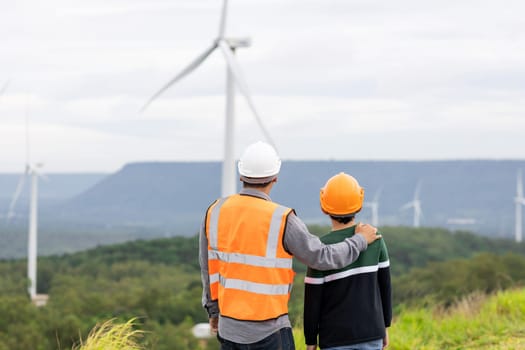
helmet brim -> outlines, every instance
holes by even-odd
[[[257,178],[253,177],[249,177],[242,175],[240,177],[241,182],[242,181],[251,184],[263,184],[268,183],[274,180],[277,176],[278,175],[275,175],[264,177]]]

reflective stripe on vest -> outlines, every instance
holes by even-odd
[[[257,294],[274,295],[287,295],[290,291],[290,285],[286,284],[276,285],[251,282],[246,281],[237,279],[226,279],[219,275],[219,280],[222,286],[225,288],[235,289],[250,292]]]
[[[228,253],[216,251],[208,251],[208,259],[211,260],[217,259],[225,262],[232,263],[236,263],[262,267],[292,268],[292,260],[287,258],[272,258],[236,253]]]
[[[267,245],[266,257],[269,258],[276,257],[277,251],[277,247],[279,243],[280,230],[283,216],[290,209],[282,206],[278,206],[274,213],[273,212],[270,228]]]
[[[210,208],[208,212],[208,217],[209,215],[207,226],[208,243],[211,249],[217,249],[218,243],[217,244],[218,236],[218,222],[220,209],[222,205],[223,205],[227,198],[219,198]],[[218,300],[218,295],[219,273],[218,271],[219,265],[219,261],[216,257],[210,256],[210,253],[214,252],[214,250],[209,250],[208,261],[208,271],[210,278],[210,296],[212,300]]]
[[[210,207],[208,214],[207,231],[209,247],[208,253],[211,299],[219,299],[221,314],[238,319],[259,320],[274,318],[287,313],[287,304],[293,280],[292,259],[291,255],[283,250],[282,239],[286,217],[291,209],[268,202],[263,202],[254,206],[253,198],[249,199],[237,197],[233,199],[234,205],[242,206],[244,200],[250,201],[251,208],[256,208],[259,204],[263,208],[262,216],[268,219],[254,218],[254,221],[264,223],[261,227],[268,227],[265,251],[261,251],[265,256],[250,254],[243,252],[227,252],[219,250],[220,234],[220,226],[224,230],[224,222],[219,222],[221,209],[228,199],[220,199]],[[255,216],[259,213],[255,210],[250,209],[243,212],[243,218]],[[242,232],[240,236],[245,238],[250,233]],[[233,243],[238,249],[243,250],[242,245]],[[221,300],[219,296],[227,295],[227,300]],[[242,304],[253,306],[254,310],[249,311],[253,307],[241,307]],[[231,209],[227,218],[237,217],[231,214]],[[256,242],[260,245],[261,236]],[[224,236],[222,240],[224,246]]]
[[[220,209],[226,200],[228,198],[220,198],[213,207],[213,210],[210,211],[209,237],[208,238],[210,247],[215,250],[219,249],[218,248],[218,221],[219,217]]]

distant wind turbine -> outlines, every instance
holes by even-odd
[[[222,172],[221,195],[224,197],[235,193],[237,180],[234,153],[234,99],[235,95],[234,88],[234,83],[244,96],[260,127],[267,141],[275,147],[275,145],[270,135],[264,126],[252,100],[246,83],[234,55],[237,48],[250,46],[250,40],[246,38],[242,39],[237,39],[227,38],[224,36],[227,16],[227,7],[228,1],[224,0],[218,35],[210,47],[202,53],[177,75],[167,83],[146,102],[140,111],[145,111],[152,102],[178,81],[190,73],[206,60],[209,55],[217,49],[222,52],[226,61],[227,67],[226,98],[226,110],[224,144],[224,156]]]
[[[32,301],[37,301],[37,258],[38,206],[38,179],[41,175],[38,170],[44,165],[40,164],[31,164],[30,159],[28,121],[26,114],[26,155],[25,168],[20,178],[8,210],[7,217],[8,223],[15,215],[15,209],[16,203],[23,189],[26,177],[30,177],[31,181],[30,190],[29,222],[28,239],[28,256],[27,273],[30,284],[28,288],[28,292]]]
[[[413,200],[407,203],[401,207],[401,210],[405,210],[409,208],[413,208],[414,213],[413,220],[413,227],[420,227],[420,222],[423,215],[421,207],[421,202],[419,197],[421,185],[421,181],[419,181],[416,187],[416,189],[414,195]]]
[[[366,202],[365,201],[364,206],[371,209],[371,223],[372,225],[377,227],[379,224],[378,208],[379,206],[379,198],[381,194],[383,188],[379,188],[375,193],[373,201]]]
[[[521,169],[519,169],[517,175],[516,197],[514,198],[515,202],[515,241],[518,243],[522,241],[522,208],[525,204],[525,199],[523,196],[523,191],[522,174]]]

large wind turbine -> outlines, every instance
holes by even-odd
[[[522,174],[520,169],[517,174],[517,185],[516,189],[517,189],[515,200],[515,242],[522,242],[522,209],[521,207],[525,205],[525,199],[523,196],[523,191]]]
[[[401,211],[409,208],[413,208],[414,212],[413,221],[413,226],[416,227],[420,227],[420,222],[422,215],[421,202],[419,198],[419,195],[421,186],[421,182],[418,182],[417,186],[415,191],[413,200],[407,203],[401,207]]]
[[[365,201],[364,206],[370,208],[371,210],[371,224],[376,227],[379,225],[378,209],[379,205],[379,199],[382,189],[380,188],[375,193],[373,201],[366,202]]]
[[[211,45],[176,76],[167,83],[146,102],[140,111],[143,111],[156,99],[174,84],[197,68],[201,64],[206,60],[209,55],[217,49],[221,51],[224,56],[227,66],[226,97],[226,110],[224,144],[224,156],[222,172],[221,195],[224,197],[235,193],[237,181],[234,154],[234,99],[235,95],[234,86],[235,84],[245,98],[256,119],[257,122],[269,144],[275,145],[272,139],[264,126],[252,100],[246,83],[239,66],[234,56],[236,49],[242,47],[247,47],[251,44],[249,39],[235,39],[224,37],[227,17],[227,7],[228,1],[224,0],[218,35]]]
[[[15,214],[15,209],[16,203],[23,189],[26,177],[30,177],[31,180],[30,189],[29,222],[28,239],[28,255],[27,274],[29,282],[28,292],[32,301],[37,303],[40,302],[37,297],[37,235],[38,229],[37,225],[38,221],[38,177],[40,177],[39,168],[41,168],[43,164],[31,164],[29,156],[30,152],[29,147],[29,136],[27,116],[26,117],[26,160],[24,172],[22,173],[12,200],[10,204],[7,216],[8,222]],[[43,297],[45,300],[46,296]]]

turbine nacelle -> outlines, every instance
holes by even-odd
[[[251,39],[247,37],[243,38],[218,38],[215,42],[216,45],[219,45],[219,41],[223,41],[227,43],[228,46],[232,49],[250,47],[251,45]]]
[[[42,174],[40,170],[41,169],[44,167],[44,163],[36,163],[32,165],[27,165],[26,172],[29,173],[34,173],[39,176],[41,177],[45,177],[46,176]]]

